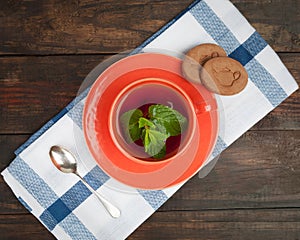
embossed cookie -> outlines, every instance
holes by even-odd
[[[183,75],[187,80],[192,81],[198,83],[200,83],[200,75],[199,77],[201,67],[204,63],[210,59],[215,57],[226,56],[226,53],[224,49],[219,46],[215,44],[207,43],[203,44],[201,44],[189,50],[186,54],[183,61],[182,66],[182,71]]]
[[[218,94],[223,95],[233,95],[238,93],[242,91],[246,87],[248,80],[248,76],[247,72],[243,66],[237,61],[231,58],[227,57],[217,57],[211,59],[204,64],[204,66],[201,70],[200,76],[202,84],[209,90]]]

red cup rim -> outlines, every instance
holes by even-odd
[[[184,139],[183,143],[176,154],[164,159],[160,160],[146,160],[134,157],[127,153],[121,146],[118,142],[115,131],[113,129],[113,121],[115,112],[113,107],[110,112],[109,123],[109,128],[112,133],[112,137],[115,143],[121,152],[128,158],[140,164],[145,165],[160,165],[173,160],[176,157],[181,156],[192,140],[192,138],[188,139]],[[192,101],[187,94],[179,86],[175,86],[171,84],[163,79],[153,78],[146,79],[142,79],[137,81],[132,82],[128,85],[123,88],[121,93],[119,93],[114,102],[113,106],[117,105],[123,94],[129,90],[140,84],[161,84],[169,87],[180,93],[190,106],[193,105]],[[194,114],[189,114],[192,125],[188,128],[188,132],[186,135],[192,134],[195,127],[195,123],[196,119]],[[189,111],[193,111],[190,108]]]

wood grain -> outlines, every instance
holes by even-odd
[[[183,188],[174,195],[172,199],[162,206],[161,210],[223,209],[246,208],[257,208],[300,207],[300,161],[300,131],[249,131],[240,138],[221,154],[220,158],[216,166],[210,174],[205,179],[200,179],[196,176],[185,184]]]
[[[5,134],[17,133],[22,134],[28,134],[34,132],[66,106],[77,94],[78,90],[86,75],[103,60],[111,56],[99,55],[81,55],[79,56],[56,56],[34,57],[4,57],[0,58],[0,113],[1,118],[0,123],[0,133]],[[300,109],[299,111],[300,94],[298,90],[265,118],[256,125],[253,129],[267,130],[300,129]],[[279,55],[299,84],[300,84],[300,53],[294,54],[286,53]]]
[[[80,86],[87,74],[107,56],[62,56],[40,57],[17,57],[1,58],[0,71],[0,112],[1,118],[0,125],[1,133],[32,133],[38,129],[49,120],[53,117],[71,101],[76,96]]]
[[[236,239],[251,240],[255,239],[274,240],[291,239],[295,240],[300,238],[300,209],[271,209],[241,210],[237,210],[201,211],[184,211],[162,212],[156,212],[132,234],[128,238],[128,240],[151,239],[158,239],[162,240],[169,239],[176,239],[201,240]],[[27,214],[19,216],[10,215],[0,215],[0,228],[3,230],[1,240],[19,239],[17,240],[38,239],[55,239],[32,215]]]
[[[1,240],[10,240],[14,239],[18,240],[22,240],[37,239],[41,240],[52,239],[56,239],[33,215],[29,214],[15,215],[0,215],[0,227],[1,231],[0,236]]]
[[[15,158],[15,156],[14,151],[30,137],[30,135],[16,135],[12,134],[14,135],[0,135],[0,154],[1,152],[0,159],[0,173],[11,161],[11,160]]]
[[[193,239],[197,240],[230,239],[238,239],[249,240],[258,239],[271,240],[294,239],[299,239],[300,235],[300,213],[299,209],[280,209],[272,210],[250,210],[206,211],[160,212],[156,213],[144,224],[133,233],[128,239],[134,240],[139,239]]]
[[[300,208],[300,178],[300,148],[300,131],[252,131],[246,133],[223,153],[214,170],[205,179],[199,179],[197,175],[189,181],[165,204],[161,207],[159,211],[218,209],[253,208],[282,208],[287,207],[296,208]],[[19,203],[10,190],[4,191],[8,188],[0,177],[0,212],[5,214],[14,213],[18,214],[28,212]],[[3,144],[6,149],[15,149],[23,138],[18,136],[10,135],[8,136],[0,136],[0,146]],[[9,164],[11,155],[4,155],[1,159],[2,166]]]
[[[90,0],[43,1],[35,0],[20,1],[16,0],[1,0],[0,5],[0,172],[15,158],[13,151],[23,143],[26,139],[63,108],[75,97],[84,78],[95,66],[115,53],[135,48],[191,4],[194,0],[129,0],[125,1],[115,0],[94,1]],[[197,175],[192,178],[127,239],[131,240],[163,239],[210,240],[216,239],[300,240],[300,234],[300,107],[300,92],[297,91],[229,147],[222,155],[213,171],[205,179],[199,179]],[[273,47],[296,80],[300,85],[300,27],[300,0],[230,0],[234,4],[269,44]],[[0,179],[0,240],[23,239],[55,239],[44,226],[21,205],[1,176]]]
[[[108,0],[99,2],[86,0],[82,1],[44,1],[32,0],[28,1],[6,0],[0,2],[0,31],[2,35],[0,39],[0,54],[10,55],[15,54],[26,55],[55,54],[108,53],[114,53],[135,48],[157,31],[194,1],[188,0],[177,0],[169,1],[157,0],[153,1],[145,0],[130,0],[126,1]],[[298,0],[274,1],[270,7],[270,1],[237,0],[233,2],[266,40],[277,51],[300,52],[300,32],[298,24],[300,17],[296,10],[300,8]]]
[[[237,0],[231,0],[241,12],[248,20],[253,26],[272,47],[278,52],[299,52],[300,48],[300,29],[299,25],[300,17],[299,12],[300,6],[300,2],[297,0],[284,1],[254,0],[247,0],[243,1]]]

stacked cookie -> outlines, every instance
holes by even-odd
[[[186,54],[183,60],[182,67],[182,71],[183,75],[186,79],[195,83],[200,83],[204,85],[207,89],[215,93],[222,95],[232,95],[236,94],[240,92],[246,87],[248,80],[248,76],[247,72],[243,66],[237,61],[227,56],[225,50],[219,46],[214,44],[206,43],[197,46],[189,50]]]

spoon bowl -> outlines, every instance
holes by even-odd
[[[51,160],[58,170],[59,170],[65,173],[76,173],[77,171],[77,163],[75,158],[73,154],[67,150],[61,147],[57,146],[52,146],[50,149],[49,153]]]
[[[49,155],[51,160],[58,170],[59,170],[64,173],[72,173],[78,176],[83,183],[90,191],[96,195],[105,208],[113,218],[118,218],[120,215],[120,210],[107,200],[90,186],[79,174],[77,171],[77,162],[75,157],[71,152],[64,148],[60,146],[55,145],[50,148]]]

